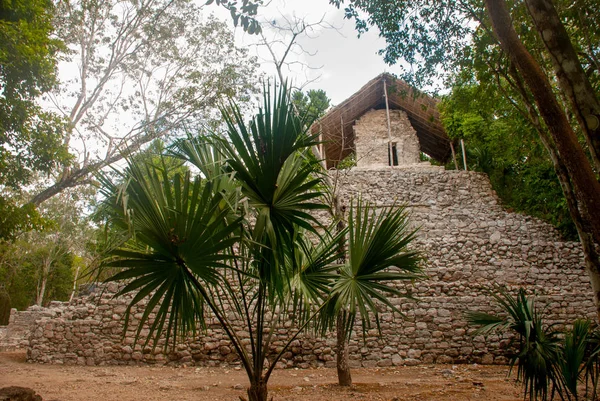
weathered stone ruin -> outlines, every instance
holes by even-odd
[[[426,258],[424,264],[428,279],[415,283],[414,295],[418,300],[394,299],[393,303],[405,313],[406,320],[387,312],[382,315],[382,337],[378,336],[377,330],[368,330],[364,341],[358,329],[350,348],[352,365],[365,367],[428,363],[505,363],[508,338],[473,336],[473,329],[467,326],[464,315],[468,311],[496,311],[487,290],[499,284],[512,289],[524,287],[545,307],[548,321],[561,325],[569,324],[577,317],[594,317],[593,299],[578,243],[562,241],[551,226],[533,218],[503,210],[485,174],[463,171],[450,171],[424,163],[393,166],[385,165],[388,143],[384,137],[371,164],[366,156],[358,167],[346,170],[330,170],[331,178],[336,181],[342,203],[346,206],[359,195],[377,206],[406,205],[411,213],[412,224],[420,229],[415,247],[422,250]],[[33,362],[96,365],[100,364],[177,363],[208,365],[235,364],[237,359],[225,335],[215,321],[210,321],[208,330],[195,339],[189,339],[170,352],[164,354],[161,347],[153,348],[134,343],[136,320],[141,317],[141,310],[134,310],[129,332],[123,333],[124,313],[130,298],[112,298],[117,286],[112,285],[69,304],[54,304],[32,326],[28,350],[29,359]],[[280,364],[288,367],[335,366],[335,336],[320,338],[307,334],[295,340]],[[353,133],[357,156],[361,151],[362,131],[368,121],[381,120],[381,109],[371,114],[372,105],[366,105]],[[404,111],[390,113],[412,124],[423,150],[424,134],[413,122],[416,115]],[[291,320],[278,330],[274,347],[282,346],[292,324]],[[337,113],[347,105],[343,103],[331,113]],[[438,155],[448,154],[447,150],[438,150]],[[431,143],[442,140],[436,136]]]
[[[383,167],[391,165],[398,166],[414,165],[420,163],[420,149],[418,137],[405,112],[401,110],[389,110],[390,124],[390,130],[388,134],[387,117],[386,110],[370,110],[357,120],[354,129],[355,156],[358,167]]]
[[[8,326],[0,326],[0,351],[7,351],[25,348],[29,345],[29,340],[31,333],[31,328],[36,326],[36,321],[43,319],[50,318],[54,316],[51,308],[45,308],[37,306],[33,306],[24,311],[17,312],[17,310],[12,308]],[[62,303],[57,304],[62,306]]]

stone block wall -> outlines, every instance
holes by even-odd
[[[564,326],[578,317],[595,317],[591,290],[583,267],[582,254],[577,243],[561,241],[552,226],[533,218],[503,210],[485,175],[473,172],[445,171],[441,168],[387,168],[355,169],[331,173],[338,184],[341,199],[346,206],[359,195],[379,207],[403,203],[410,209],[413,226],[421,227],[414,247],[424,252],[427,279],[417,283],[413,290],[416,302],[398,298],[391,301],[407,316],[405,320],[390,313],[382,313],[382,337],[372,328],[364,340],[359,327],[350,347],[352,365],[368,367],[426,363],[504,363],[509,338],[475,336],[465,320],[466,311],[495,311],[496,307],[487,291],[495,285],[503,285],[511,289],[525,287],[546,308],[548,321]],[[29,355],[31,361],[51,363],[96,364],[181,363],[213,366],[226,363],[236,363],[236,357],[226,337],[215,321],[209,321],[208,331],[194,340],[188,340],[169,353],[163,355],[161,346],[155,349],[134,343],[134,328],[141,311],[134,310],[130,329],[123,338],[123,315],[129,299],[110,297],[116,289],[109,287],[106,294],[96,293],[55,310],[54,314],[37,321],[30,340]],[[305,334],[293,343],[280,365],[290,367],[335,366],[335,335],[324,339]],[[273,352],[283,345],[292,322],[278,330]]]
[[[354,131],[357,167],[372,166],[384,167],[389,165],[388,149],[390,141],[395,144],[398,165],[405,165],[418,164],[420,160],[420,147],[418,137],[405,112],[401,110],[390,110],[390,116],[391,140],[388,134],[386,109],[372,110],[364,114],[354,125]]]
[[[36,321],[45,318],[50,318],[54,316],[53,308],[45,308],[37,306],[33,306],[24,311],[18,311],[13,308],[10,315],[8,325],[0,327],[0,350],[25,349],[29,344],[30,334],[35,327]]]

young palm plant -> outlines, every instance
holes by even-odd
[[[338,352],[346,350],[353,331],[357,316],[361,319],[363,337],[374,321],[380,332],[379,310],[386,308],[402,316],[401,311],[390,301],[390,297],[411,297],[408,293],[401,291],[398,287],[399,282],[412,282],[424,278],[420,265],[421,256],[418,250],[408,248],[415,237],[416,231],[409,228],[408,214],[404,208],[400,207],[383,208],[376,211],[372,204],[360,200],[351,205],[348,217],[348,256],[346,262],[340,269],[340,276],[334,285],[330,301],[335,305],[331,314],[336,316],[338,343]],[[353,384],[346,354],[338,356],[338,380],[340,385],[347,386]]]
[[[104,266],[122,269],[111,279],[127,281],[119,294],[135,293],[126,313],[127,319],[132,308],[146,298],[138,328],[138,336],[146,326],[151,334],[145,340],[156,344],[165,335],[168,345],[204,326],[208,315],[214,316],[231,342],[249,378],[248,397],[250,401],[266,401],[267,383],[278,361],[298,334],[313,322],[316,328],[346,305],[367,303],[367,307],[349,307],[348,314],[352,317],[359,311],[365,318],[367,310],[376,311],[376,304],[364,297],[372,296],[384,303],[383,293],[396,293],[382,281],[409,277],[398,273],[383,273],[382,269],[403,261],[391,253],[397,249],[380,239],[369,245],[379,247],[387,256],[386,260],[369,268],[340,267],[335,263],[339,258],[339,241],[347,235],[345,229],[334,235],[325,234],[311,212],[325,207],[322,174],[319,163],[308,154],[316,139],[308,135],[302,120],[291,110],[286,87],[282,86],[280,93],[265,94],[263,107],[249,123],[245,123],[239,110],[233,105],[223,114],[227,127],[227,139],[213,136],[209,139],[191,138],[177,145],[171,153],[196,165],[201,173],[193,179],[190,173],[176,175],[172,178],[150,166],[132,163],[125,174],[126,179],[121,187],[104,182],[104,191],[114,213],[115,224],[130,232],[129,239],[111,253]],[[388,226],[399,220],[391,209],[367,225],[366,235],[381,225],[381,236],[391,236],[397,233]],[[281,324],[292,318],[297,324],[284,346],[274,347],[273,342]],[[363,249],[361,258],[371,262],[374,249]],[[370,216],[356,210],[357,220]]]
[[[524,396],[532,400],[540,399],[545,401],[556,392],[562,394],[563,383],[561,369],[562,351],[558,334],[552,327],[543,324],[542,314],[536,307],[533,300],[527,297],[525,291],[521,287],[515,299],[506,289],[500,289],[498,293],[491,293],[504,313],[501,316],[478,312],[467,313],[467,319],[470,324],[480,326],[475,334],[488,334],[492,332],[512,331],[516,334],[518,342],[516,345],[517,351],[511,358],[510,363],[511,370],[517,364],[517,379],[523,382],[524,388]]]

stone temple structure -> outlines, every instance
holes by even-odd
[[[342,204],[346,206],[359,195],[379,207],[402,203],[410,210],[412,223],[419,231],[414,246],[423,252],[427,279],[415,283],[413,294],[417,301],[400,298],[391,300],[405,315],[405,319],[385,312],[381,317],[381,336],[374,330],[368,330],[364,340],[359,327],[350,345],[351,365],[368,367],[426,363],[505,363],[509,338],[474,336],[464,317],[468,311],[497,311],[488,293],[498,284],[512,290],[522,287],[535,296],[548,321],[564,327],[578,317],[595,317],[591,288],[583,268],[583,257],[578,243],[563,241],[551,226],[536,219],[504,210],[484,174],[465,171],[447,171],[442,167],[419,162],[419,151],[445,162],[451,155],[450,141],[439,123],[433,98],[412,96],[407,85],[384,73],[371,81],[355,95],[332,110],[312,127],[321,131],[324,142],[320,149],[336,182]],[[112,298],[117,286],[111,284],[104,290],[75,300],[70,304],[53,303],[48,310],[14,314],[10,319],[14,327],[30,326],[27,342],[29,360],[36,362],[63,364],[102,364],[177,363],[204,365],[236,364],[237,359],[225,335],[215,321],[209,323],[208,330],[197,338],[187,340],[169,353],[134,343],[136,321],[141,315],[141,310],[132,310],[133,320],[128,331],[123,333],[123,315],[130,298]],[[281,362],[285,367],[335,366],[335,335],[322,338],[307,334],[294,341]],[[335,169],[339,162],[351,154],[355,155],[357,166],[349,169]],[[284,344],[291,322],[277,331],[274,347]]]
[[[354,126],[355,146],[355,156],[358,168],[370,166],[377,167],[414,165],[420,163],[420,148],[418,138],[405,112],[400,110],[370,110],[359,119]],[[387,120],[388,116],[390,124],[388,133]]]
[[[436,100],[416,91],[404,82],[384,73],[374,78],[348,99],[331,110],[312,126],[311,133],[319,133],[323,143],[320,150],[328,168],[336,167],[339,162],[352,155],[356,159],[358,167],[406,166],[418,163],[421,151],[439,162],[445,162],[450,158],[452,145],[439,119]]]

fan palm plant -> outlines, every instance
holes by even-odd
[[[518,368],[517,373],[518,380],[522,380],[524,384],[524,393],[530,400],[539,399],[546,400],[548,396],[548,390],[550,386],[554,390],[560,388],[560,375],[558,363],[560,352],[558,334],[550,328],[544,327],[542,316],[532,300],[527,298],[524,290],[520,289],[516,298],[503,289],[499,289],[499,294],[491,293],[505,313],[505,316],[492,315],[478,312],[468,313],[467,318],[470,324],[482,326],[477,330],[477,334],[486,334],[497,330],[501,331],[509,329],[517,333],[518,343],[518,352],[512,356],[510,364],[511,368],[516,364]]]
[[[340,275],[334,285],[330,300],[335,306],[329,315],[335,315],[338,335],[338,380],[340,385],[348,386],[353,383],[346,355],[341,354],[347,348],[357,317],[360,317],[364,337],[373,320],[380,332],[379,310],[385,307],[402,316],[401,311],[391,302],[390,297],[410,297],[409,293],[401,291],[398,287],[399,282],[412,282],[425,277],[418,262],[422,259],[418,250],[408,248],[415,237],[416,231],[409,228],[408,214],[404,208],[394,206],[376,211],[372,204],[360,200],[351,205],[348,218],[348,256],[346,262],[339,270]]]
[[[600,370],[600,339],[598,331],[590,321],[586,319],[577,319],[573,323],[571,328],[564,333],[564,337],[561,346],[561,356],[559,363],[561,378],[563,386],[561,396],[561,398],[571,401],[577,401],[581,399],[597,400],[597,387]],[[584,390],[583,394],[579,391],[582,387]],[[580,386],[581,382],[585,385]]]
[[[104,266],[122,269],[111,280],[127,280],[119,294],[135,293],[126,313],[144,299],[148,300],[138,327],[138,336],[146,326],[151,334],[145,341],[156,344],[164,334],[168,344],[203,327],[208,312],[215,317],[230,340],[249,378],[248,398],[252,401],[267,400],[267,382],[277,362],[297,335],[312,323],[317,327],[325,327],[328,320],[322,316],[333,316],[344,307],[352,320],[358,311],[366,319],[369,310],[376,313],[376,303],[370,297],[389,304],[382,294],[398,292],[383,282],[399,278],[406,279],[412,274],[384,273],[383,269],[405,262],[395,252],[403,248],[408,237],[400,235],[401,247],[392,244],[398,231],[391,226],[404,222],[403,215],[394,210],[387,210],[374,220],[369,220],[370,212],[356,212],[357,225],[352,225],[350,260],[363,261],[341,267],[335,264],[340,255],[339,243],[346,235],[346,229],[329,236],[310,212],[325,208],[322,175],[319,163],[308,153],[316,138],[308,135],[302,120],[291,108],[285,86],[272,97],[266,92],[262,110],[247,124],[234,104],[223,114],[227,127],[227,137],[191,138],[178,144],[170,153],[196,165],[202,173],[193,179],[189,173],[175,175],[173,179],[152,167],[131,163],[122,186],[116,186],[105,180],[104,190],[117,224],[130,233],[129,239],[111,253]],[[274,347],[273,342],[278,326],[288,319],[294,319],[296,327],[283,347]],[[369,240],[359,241],[360,235],[366,235]],[[247,332],[247,337],[241,338],[239,332]]]

